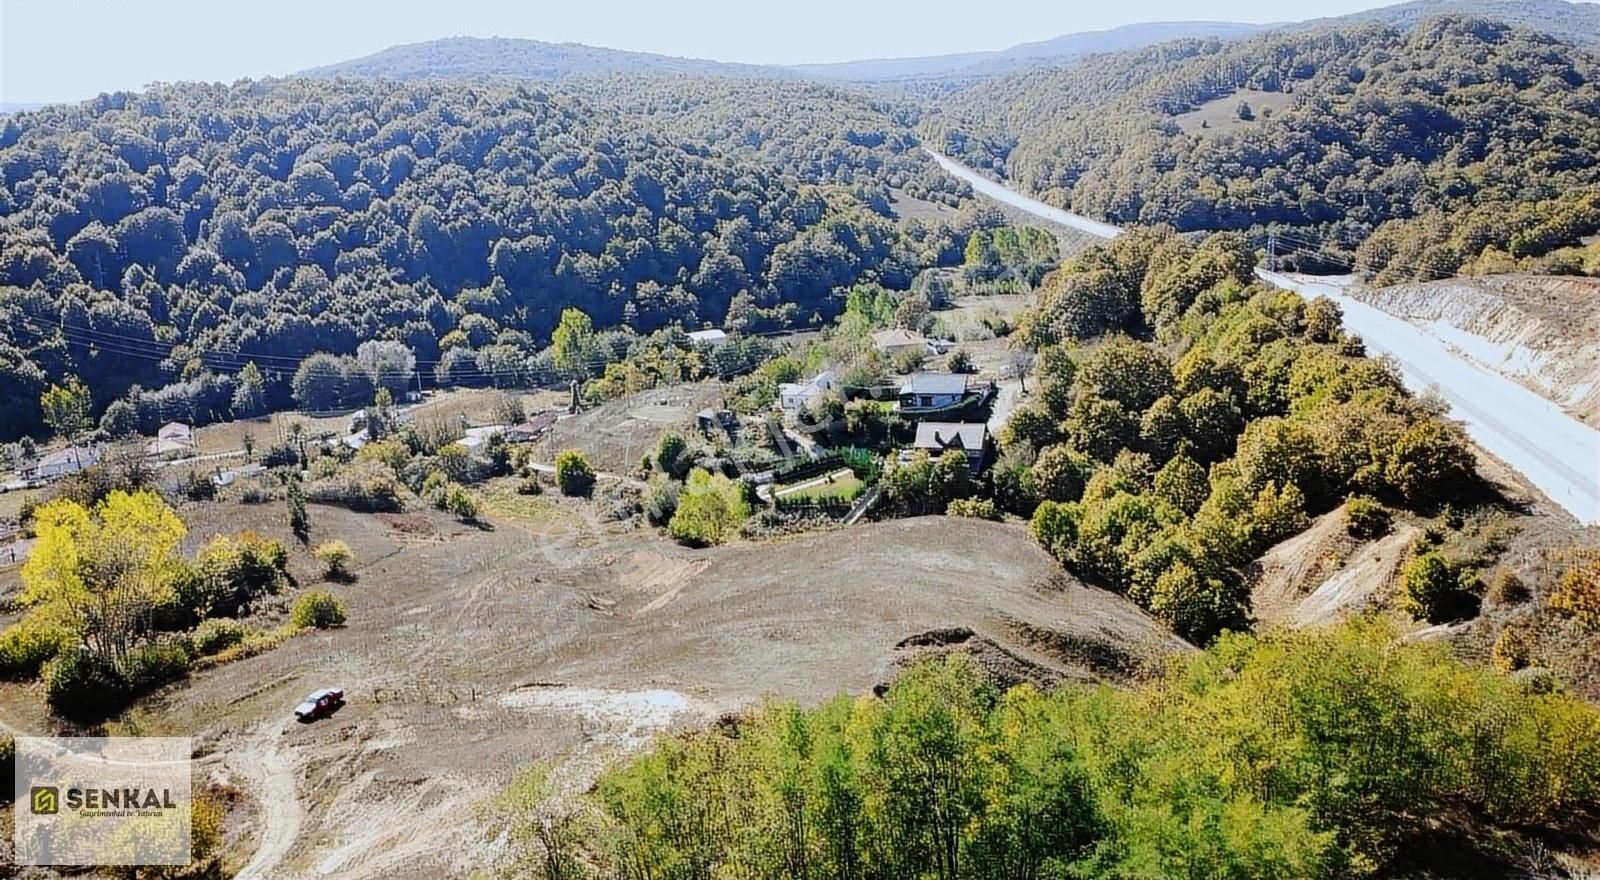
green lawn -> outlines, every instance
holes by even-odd
[[[808,480],[786,487],[776,488],[775,495],[789,501],[797,501],[804,499],[820,502],[844,498],[852,498],[864,488],[864,482],[846,469],[830,475],[823,481],[807,486]]]

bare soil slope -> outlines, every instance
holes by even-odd
[[[432,530],[393,528],[381,519],[317,508],[313,527],[346,535],[366,563],[354,584],[334,587],[350,606],[347,628],[303,635],[268,653],[207,671],[151,700],[124,723],[141,731],[193,734],[206,743],[212,776],[260,796],[259,847],[236,855],[244,877],[369,876],[431,877],[468,871],[486,849],[471,806],[496,793],[519,765],[551,759],[570,786],[584,786],[607,755],[636,747],[661,730],[753,706],[769,694],[815,702],[842,692],[866,692],[890,678],[907,653],[950,642],[1007,679],[1122,678],[1188,647],[1123,599],[1073,582],[1019,527],[941,518],[901,521],[774,542],[693,551],[611,525],[547,535],[513,523],[483,531],[434,517]],[[289,708],[306,692],[327,684],[345,687],[351,702],[329,720],[304,726],[287,719]]]
[[[1506,275],[1402,285],[1354,292],[1362,301],[1426,328],[1469,359],[1510,378],[1566,408],[1573,416],[1600,428],[1600,306],[1600,279],[1519,275]]]
[[[1390,534],[1376,541],[1364,542],[1350,537],[1345,527],[1343,506],[1316,519],[1309,529],[1273,547],[1251,566],[1253,612],[1261,623],[1306,626],[1333,623],[1346,616],[1360,613],[1378,606],[1392,594],[1395,578],[1418,528],[1401,522]]]

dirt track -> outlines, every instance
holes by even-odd
[[[346,537],[368,563],[353,585],[337,587],[349,604],[351,624],[343,630],[303,634],[271,652],[209,671],[147,702],[129,721],[143,731],[194,734],[211,745],[216,770],[261,802],[256,849],[235,858],[249,877],[450,876],[480,865],[488,846],[474,820],[473,806],[496,792],[519,766],[538,759],[563,763],[570,786],[583,787],[607,756],[638,745],[662,728],[751,706],[769,693],[813,702],[843,691],[865,692],[893,673],[898,642],[931,630],[964,626],[1016,658],[1057,675],[1096,677],[1096,670],[1075,666],[1062,646],[1108,644],[1140,660],[1186,648],[1124,600],[1068,581],[1020,527],[939,518],[903,521],[777,542],[690,552],[645,533],[604,530],[546,535],[510,524],[483,531],[436,518],[434,535],[403,534],[373,518],[317,507],[313,526]],[[303,693],[330,683],[347,688],[350,705],[323,722],[300,726],[287,712]]]

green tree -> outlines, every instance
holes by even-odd
[[[231,400],[231,407],[235,418],[253,418],[262,414],[266,411],[265,378],[255,363],[251,361],[238,373],[238,384]]]
[[[591,319],[587,314],[577,308],[567,308],[562,311],[559,323],[553,332],[551,354],[552,362],[558,372],[569,379],[580,382],[588,378],[591,373],[591,362],[596,356],[595,336]]]
[[[327,591],[310,591],[301,595],[293,604],[290,616],[290,624],[297,629],[315,628],[322,629],[343,626],[347,619],[347,613],[343,602]]]
[[[1189,516],[1195,516],[1211,492],[1205,469],[1193,459],[1185,455],[1178,455],[1169,460],[1154,477],[1153,490],[1155,495]]]
[[[71,440],[90,425],[89,417],[91,405],[90,392],[83,382],[75,376],[68,376],[62,385],[51,384],[41,396],[40,404],[45,422],[59,439]]]
[[[1406,563],[1401,570],[1399,595],[1401,608],[1417,619],[1436,624],[1445,623],[1470,617],[1477,612],[1479,598],[1469,587],[1471,580],[1462,576],[1464,572],[1451,564],[1440,553],[1431,551],[1420,554]]]
[[[677,507],[668,525],[669,533],[677,540],[691,546],[703,546],[719,544],[731,538],[749,515],[749,507],[738,484],[719,474],[715,475],[703,470],[697,469],[690,473],[683,490],[678,497]]]
[[[1064,445],[1047,447],[1038,456],[1031,469],[1033,485],[1042,499],[1059,502],[1076,501],[1082,496],[1087,476],[1093,469],[1093,464],[1087,457]]]
[[[587,495],[592,491],[596,476],[595,468],[581,451],[574,449],[567,449],[558,453],[554,465],[557,486],[564,495],[575,496]]]

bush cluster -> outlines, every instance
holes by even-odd
[[[913,668],[878,698],[841,697],[816,709],[781,702],[703,733],[659,739],[648,751],[603,774],[589,799],[595,815],[536,810],[518,815],[521,830],[565,828],[570,835],[509,834],[519,858],[571,865],[574,877],[602,876],[625,865],[700,865],[706,876],[759,876],[801,857],[812,876],[977,878],[1054,877],[1396,877],[1418,846],[1483,847],[1463,857],[1490,863],[1504,830],[1549,827],[1600,805],[1600,712],[1574,697],[1532,693],[1492,670],[1462,666],[1443,646],[1397,643],[1398,632],[1375,622],[1360,622],[1326,631],[1225,637],[1203,654],[1175,663],[1143,690],[1065,687],[1047,696],[1026,685],[1002,694],[985,682],[975,665],[960,655]],[[1489,833],[1461,837],[1435,823],[1436,816],[1460,809]]]

